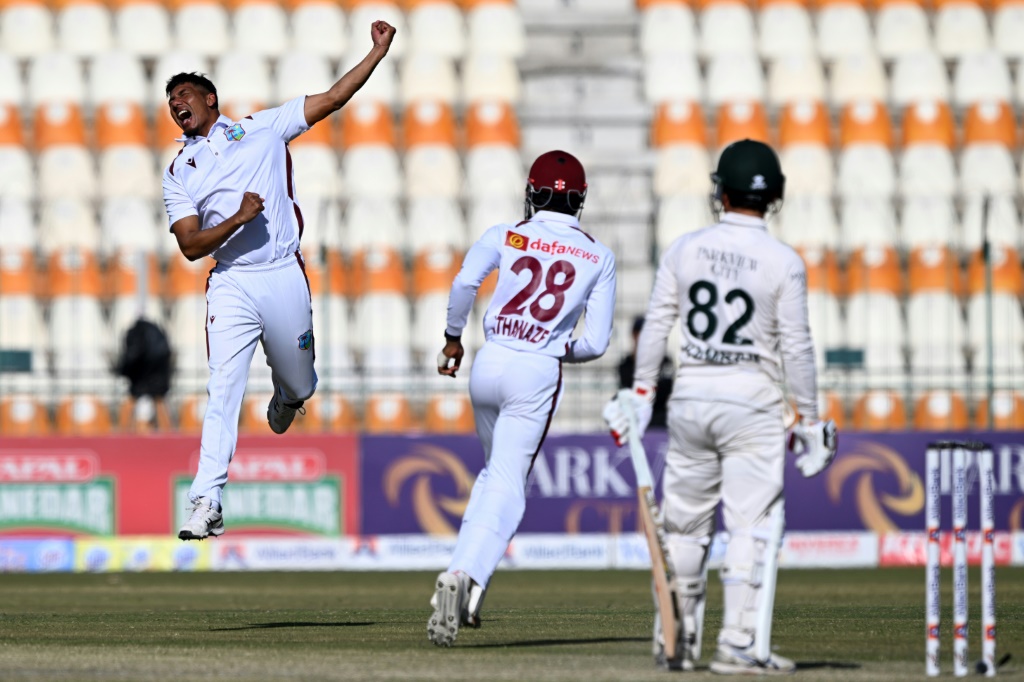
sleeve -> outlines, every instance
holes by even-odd
[[[254,120],[271,128],[285,141],[290,141],[301,134],[307,131],[310,127],[306,121],[304,110],[305,96],[301,96],[288,101],[278,107],[257,112],[251,115]]]
[[[806,267],[798,255],[788,269],[782,285],[778,307],[778,321],[780,336],[780,348],[787,386],[796,403],[797,408],[802,418],[812,422],[818,420],[817,385],[814,348],[808,320]]]
[[[173,162],[164,173],[162,183],[164,202],[169,221],[170,227],[180,219],[194,215],[198,216],[198,210],[182,184],[173,174]]]
[[[448,308],[446,333],[451,336],[460,336],[465,326],[479,287],[488,274],[500,266],[502,242],[501,235],[505,226],[499,225],[491,228],[472,246],[465,256],[462,266],[451,287]]]
[[[571,342],[563,360],[570,363],[581,363],[601,357],[607,349],[612,335],[616,294],[616,269],[614,256],[609,252],[600,277],[588,297],[585,311],[584,332],[581,337]]]
[[[656,389],[659,380],[669,334],[678,317],[678,289],[677,274],[674,267],[678,247],[671,247],[663,256],[658,269],[647,313],[637,344],[636,361],[636,369],[634,375],[634,386]]]

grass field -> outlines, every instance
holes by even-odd
[[[61,574],[0,576],[0,680],[474,680],[663,680],[670,674],[654,670],[650,653],[651,602],[646,572],[498,572],[488,596],[482,630],[463,630],[454,648],[440,651],[427,641],[425,630],[433,573],[351,573]],[[873,571],[787,571],[780,574],[774,640],[780,652],[798,661],[800,680],[895,680],[923,678],[923,570],[889,569]],[[1019,656],[1000,671],[1000,677],[1024,678],[1024,570],[1002,568],[998,573],[999,656],[1010,650]],[[686,674],[686,679],[710,678],[706,662],[721,616],[721,587],[712,576],[702,673]],[[944,575],[943,665],[950,677],[950,575]],[[978,574],[972,571],[971,657],[978,657]]]

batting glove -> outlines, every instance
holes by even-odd
[[[625,406],[619,401],[618,395],[606,404],[603,410],[602,415],[611,432],[613,438],[618,446],[626,445],[629,435],[630,425]],[[635,415],[638,429],[638,436],[642,438],[651,421],[655,394],[655,389],[646,387],[635,387],[629,393],[629,403]]]
[[[793,426],[789,433],[789,447],[797,457],[795,464],[805,478],[813,477],[825,469],[832,461],[836,455],[838,439],[835,423],[831,419],[807,424],[800,422]]]

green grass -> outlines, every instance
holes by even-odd
[[[497,574],[485,605],[483,629],[462,631],[452,650],[435,649],[425,635],[433,573],[208,573],[202,574],[0,575],[0,680],[475,680],[664,680],[667,674],[653,669],[650,651],[651,603],[648,574],[641,572],[504,572]],[[779,576],[774,645],[801,665],[800,679],[847,680],[923,679],[923,569],[890,569],[873,571],[785,571]],[[1000,655],[1011,650],[1024,660],[1024,570],[1001,568],[997,576]],[[714,574],[710,583],[704,666],[721,619],[721,588]],[[971,571],[971,657],[979,656],[978,574]],[[943,665],[950,674],[950,577],[944,574]],[[1000,670],[1000,677],[1023,678],[1020,659]],[[685,679],[711,678],[706,671]]]

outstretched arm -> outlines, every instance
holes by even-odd
[[[366,83],[376,66],[386,55],[394,37],[396,29],[384,21],[375,21],[370,28],[373,47],[364,59],[340,78],[328,91],[306,97],[304,103],[304,113],[307,124],[312,126],[344,106],[359,89]]]

